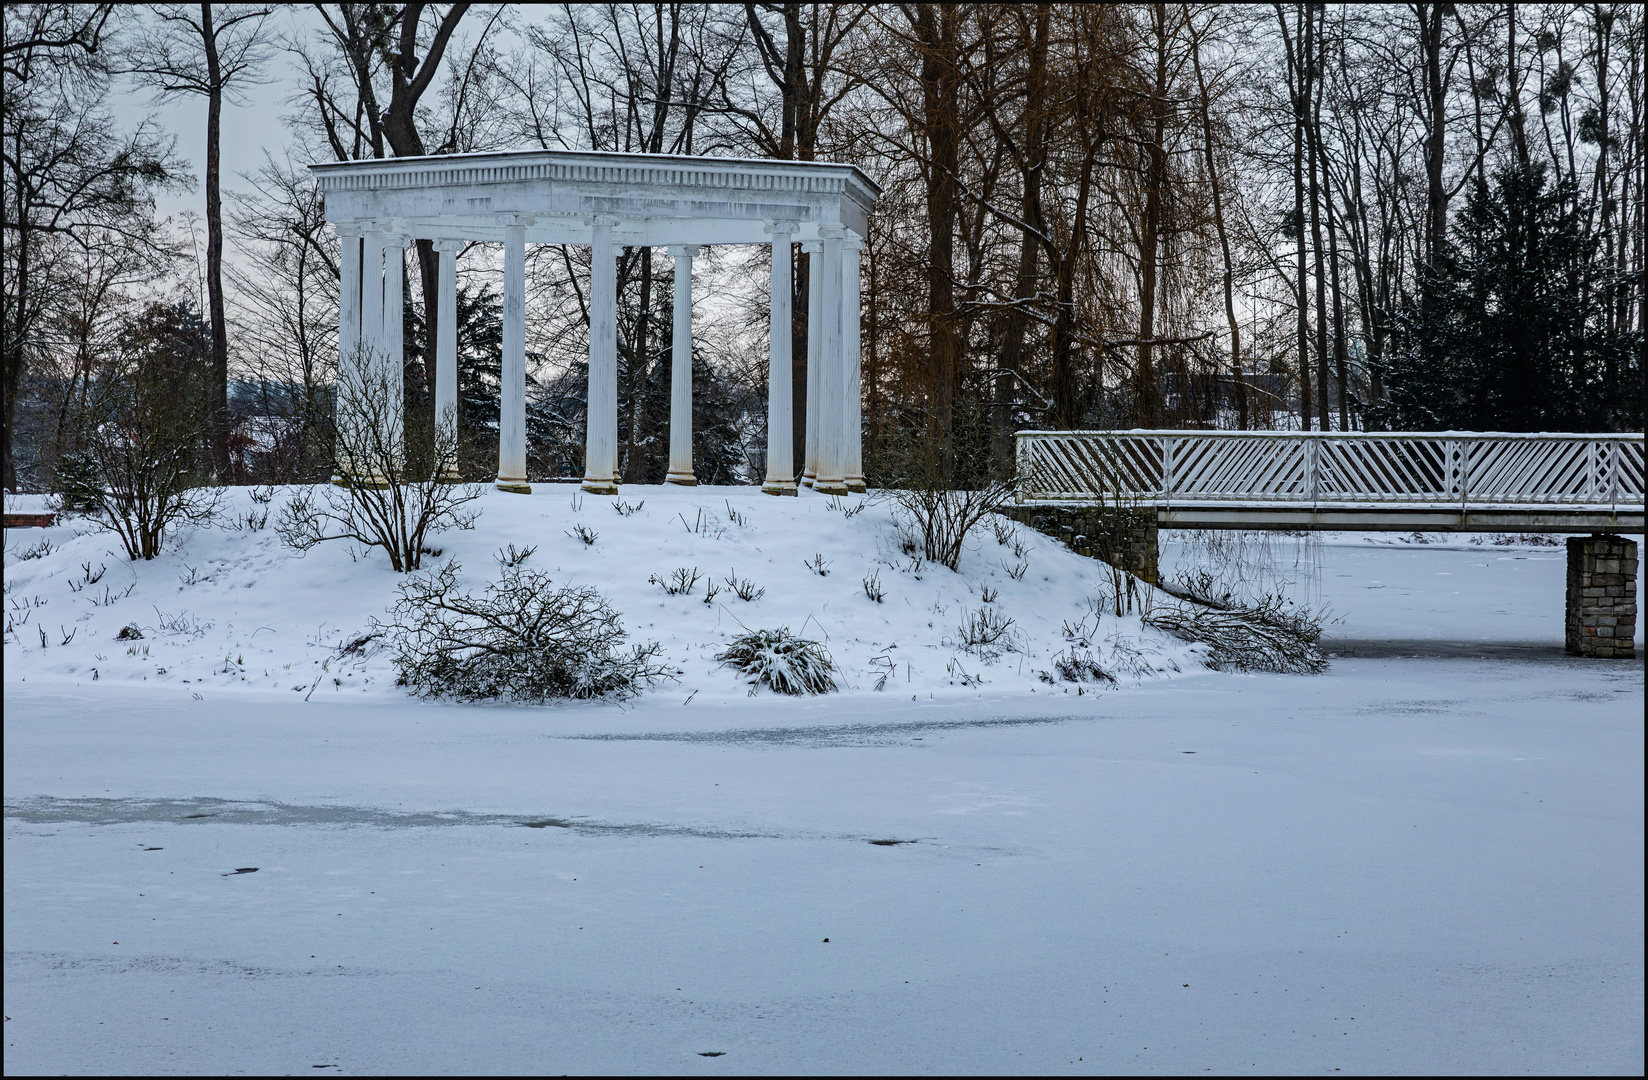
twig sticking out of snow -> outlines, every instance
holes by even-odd
[[[764,587],[757,588],[750,579],[738,579],[735,569],[725,581],[727,587],[741,600],[749,602],[759,599],[766,591]]]

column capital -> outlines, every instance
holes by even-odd
[[[861,251],[865,248],[865,243],[864,239],[854,236],[848,236],[843,243],[843,250],[857,251]]]
[[[819,229],[820,237],[825,240],[840,240],[845,238],[846,234],[845,226],[838,224],[820,224]]]
[[[443,253],[450,252],[461,252],[467,243],[464,239],[452,238],[439,238],[432,243],[435,251]]]
[[[820,253],[822,250],[822,245],[820,241],[816,240],[801,241],[801,245],[803,252],[809,254]]]
[[[612,228],[617,226],[621,220],[619,215],[607,213],[598,213],[585,216],[584,223],[593,228]]]
[[[386,232],[381,235],[381,241],[385,248],[394,248],[403,249],[409,246],[412,242],[411,238],[404,234]]]
[[[355,220],[337,222],[333,223],[334,233],[341,238],[362,238],[368,230],[365,222]]]
[[[535,219],[530,215],[519,213],[498,213],[495,219],[497,224],[504,227],[527,227],[535,224]]]
[[[668,252],[672,257],[679,258],[693,258],[699,256],[702,250],[701,246],[695,245],[669,245]]]
[[[800,225],[798,221],[788,220],[775,220],[765,224],[763,230],[765,234],[775,236],[793,236],[799,229]]]

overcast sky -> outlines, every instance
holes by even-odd
[[[243,105],[224,104],[220,141],[223,192],[246,189],[240,174],[255,171],[262,162],[265,147],[279,156],[291,135],[281,118],[285,101],[295,87],[302,70],[285,48],[276,48],[261,85],[246,85],[242,94]],[[204,218],[204,198],[207,100],[201,95],[183,95],[166,102],[157,102],[149,92],[127,84],[120,86],[111,103],[117,124],[129,129],[151,114],[176,141],[177,152],[188,162],[195,181],[188,189],[161,193],[156,200],[160,215],[181,218],[189,210]],[[290,5],[279,8],[271,18],[271,28],[279,40],[321,26],[319,17],[310,6]]]

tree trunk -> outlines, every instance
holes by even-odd
[[[1233,274],[1231,250],[1224,218],[1220,177],[1216,161],[1208,89],[1200,63],[1199,52],[1200,38],[1192,41],[1192,61],[1198,85],[1200,113],[1203,128],[1205,157],[1212,197],[1214,220],[1222,255],[1222,281],[1225,309],[1231,342],[1231,369],[1238,414],[1238,428],[1245,430],[1249,427],[1248,404],[1244,375],[1242,370],[1240,332],[1233,301]]]
[[[228,444],[229,428],[226,316],[222,280],[223,239],[220,182],[220,131],[223,83],[210,3],[203,3],[201,29],[208,76],[208,108],[206,150],[206,207],[207,229],[206,281],[208,296],[211,342],[209,369],[210,450],[214,469],[220,483],[230,483],[232,478]]]
[[[641,460],[636,451],[639,432],[642,426],[649,372],[648,336],[652,279],[652,249],[644,246],[639,252],[641,266],[639,311],[632,340],[628,376],[629,397],[628,408],[629,420],[624,449],[625,454],[624,483],[645,483],[648,462]]]
[[[917,4],[914,24],[921,47],[920,78],[923,93],[924,121],[930,157],[927,185],[929,248],[927,271],[929,332],[929,357],[926,383],[929,406],[929,436],[948,446],[952,432],[952,412],[961,351],[954,327],[953,240],[958,209],[957,180],[960,136],[958,111],[959,73],[956,54],[959,17],[954,5]]]
[[[1427,212],[1425,236],[1427,266],[1434,272],[1445,238],[1448,195],[1443,176],[1443,163],[1445,128],[1445,93],[1441,65],[1443,17],[1446,4],[1418,4],[1417,9],[1421,28],[1420,41],[1423,64],[1428,126],[1425,142],[1425,161],[1427,185]]]
[[[1306,117],[1306,88],[1305,60],[1296,47],[1303,37],[1305,21],[1304,4],[1295,7],[1295,33],[1292,41],[1287,43],[1291,60],[1290,87],[1294,116],[1293,145],[1294,207],[1293,221],[1296,243],[1296,342],[1300,397],[1300,429],[1311,430],[1312,399],[1306,276],[1304,152]],[[1285,42],[1287,37],[1286,20],[1278,11]]]
[[[1326,200],[1329,253],[1328,261],[1330,277],[1333,327],[1333,350],[1338,388],[1338,405],[1340,430],[1351,430],[1349,414],[1349,384],[1348,361],[1338,250],[1338,231],[1331,184],[1324,181],[1324,194]],[[1326,171],[1324,162],[1324,180]]]
[[[1314,15],[1307,15],[1303,37],[1304,69],[1310,109],[1307,134],[1310,211],[1316,318],[1316,351],[1318,428],[1324,432],[1330,429],[1330,396],[1325,291],[1324,252],[1321,219],[1322,186],[1320,178],[1325,168],[1325,155],[1322,150],[1320,136],[1321,77],[1319,52]]]
[[[1151,101],[1152,137],[1147,149],[1146,199],[1140,236],[1141,264],[1138,364],[1135,379],[1135,422],[1143,428],[1155,428],[1160,420],[1159,393],[1152,355],[1161,227],[1161,200],[1166,171],[1165,136],[1166,117],[1165,112],[1167,51],[1166,32],[1166,4],[1152,4],[1153,27],[1156,40],[1155,80]]]
[[[1013,453],[1013,403],[1019,388],[1015,381],[1022,365],[1030,319],[1029,304],[1035,298],[1041,238],[1021,229],[1019,259],[1014,291],[1014,304],[1009,313],[1001,352],[1001,371],[996,380],[995,454],[999,460],[1007,460]],[[1021,216],[1026,225],[1044,233],[1041,187],[1045,153],[1045,113],[1041,107],[1045,92],[1046,64],[1049,40],[1051,5],[1039,4],[1036,9],[1034,34],[1027,54],[1023,112],[1023,154],[1021,158]]]

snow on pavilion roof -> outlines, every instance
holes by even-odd
[[[820,225],[840,224],[860,239],[867,234],[867,216],[882,192],[880,186],[855,166],[834,163],[602,152],[531,150],[380,159],[316,164],[309,166],[325,199],[327,220],[339,227],[374,221],[384,230],[426,239],[503,240],[499,214],[522,214],[532,219],[525,238],[533,243],[588,243],[594,214],[615,216],[614,241],[630,245],[770,243],[765,227],[771,221],[798,222],[797,240],[817,239]]]

